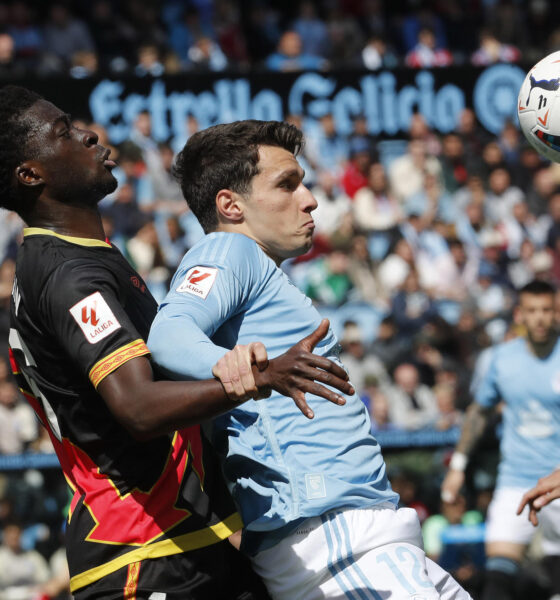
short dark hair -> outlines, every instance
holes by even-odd
[[[178,155],[172,172],[180,184],[183,195],[192,211],[198,219],[205,232],[215,231],[218,221],[215,198],[220,189],[229,189],[240,194],[246,194],[250,191],[252,178],[259,173],[258,164],[259,158],[258,147],[262,145],[281,147],[297,156],[303,142],[303,134],[298,128],[285,122],[271,121],[246,120],[225,124],[216,125],[196,133],[190,137],[182,151]]]
[[[531,281],[522,287],[518,290],[518,294],[519,298],[524,293],[528,294],[537,295],[554,295],[556,292],[556,288],[551,284],[545,281],[535,279]]]
[[[0,88],[0,207],[18,212],[17,189],[13,182],[14,170],[26,157],[28,136],[30,132],[28,123],[20,118],[25,111],[43,97],[27,88],[11,85]]]

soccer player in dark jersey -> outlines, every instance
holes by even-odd
[[[305,411],[302,391],[311,391],[339,404],[339,395],[317,382],[329,383],[346,394],[351,388],[342,369],[309,351],[327,332],[326,324],[283,356],[266,364],[266,350],[258,346],[233,350],[241,365],[252,356],[261,364],[240,380],[193,382],[155,381],[145,341],[157,307],[144,282],[105,236],[96,203],[116,188],[109,151],[99,145],[95,133],[75,128],[67,114],[29,90],[8,85],[0,90],[0,158],[1,206],[16,211],[28,225],[18,256],[11,308],[10,344],[12,365],[21,389],[49,432],[65,476],[74,493],[68,518],[67,547],[72,592],[77,600],[131,598],[150,600],[261,598],[244,592],[242,566],[235,564],[237,553],[226,540],[243,525],[223,484],[220,468],[200,428],[201,421],[226,411],[255,393],[264,395],[271,387],[295,398]]]

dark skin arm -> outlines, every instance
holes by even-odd
[[[177,381],[154,381],[150,361],[144,357],[137,357],[127,362],[105,378],[98,386],[98,391],[115,417],[133,437],[139,440],[146,440],[184,428],[224,413],[239,405],[237,398],[230,399],[219,381],[213,380],[181,382]],[[254,365],[253,374],[261,397],[267,396],[272,388],[293,399],[305,415],[312,419],[313,414],[305,402],[305,392],[313,393],[339,405],[345,404],[344,398],[316,381],[330,385],[346,394],[354,393],[344,369],[329,360],[311,353],[314,346],[326,335],[327,327],[322,323],[318,329],[282,355],[269,361],[267,368],[261,371]]]

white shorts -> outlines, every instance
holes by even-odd
[[[371,508],[358,510],[352,509],[335,511],[307,520],[292,534],[273,547],[260,553],[252,559],[253,568],[263,579],[273,600],[315,600],[324,599],[357,600],[467,600],[471,598],[450,575],[426,557],[422,547],[421,528],[414,509]]]
[[[519,517],[516,512],[522,497],[527,489],[505,487],[496,489],[488,509],[485,538],[486,542],[507,542],[525,545],[529,544],[537,529],[528,521],[528,508],[527,506]],[[560,555],[560,500],[555,500],[540,510],[538,514],[539,524],[543,532],[542,549],[545,555]]]

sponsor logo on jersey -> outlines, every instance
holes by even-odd
[[[190,269],[187,273],[183,281],[176,291],[180,293],[189,293],[197,296],[206,299],[216,279],[218,271],[216,268],[198,266]]]
[[[96,292],[83,299],[68,310],[80,327],[89,343],[93,344],[97,343],[121,327],[121,326],[107,303],[104,299],[100,292]]]

